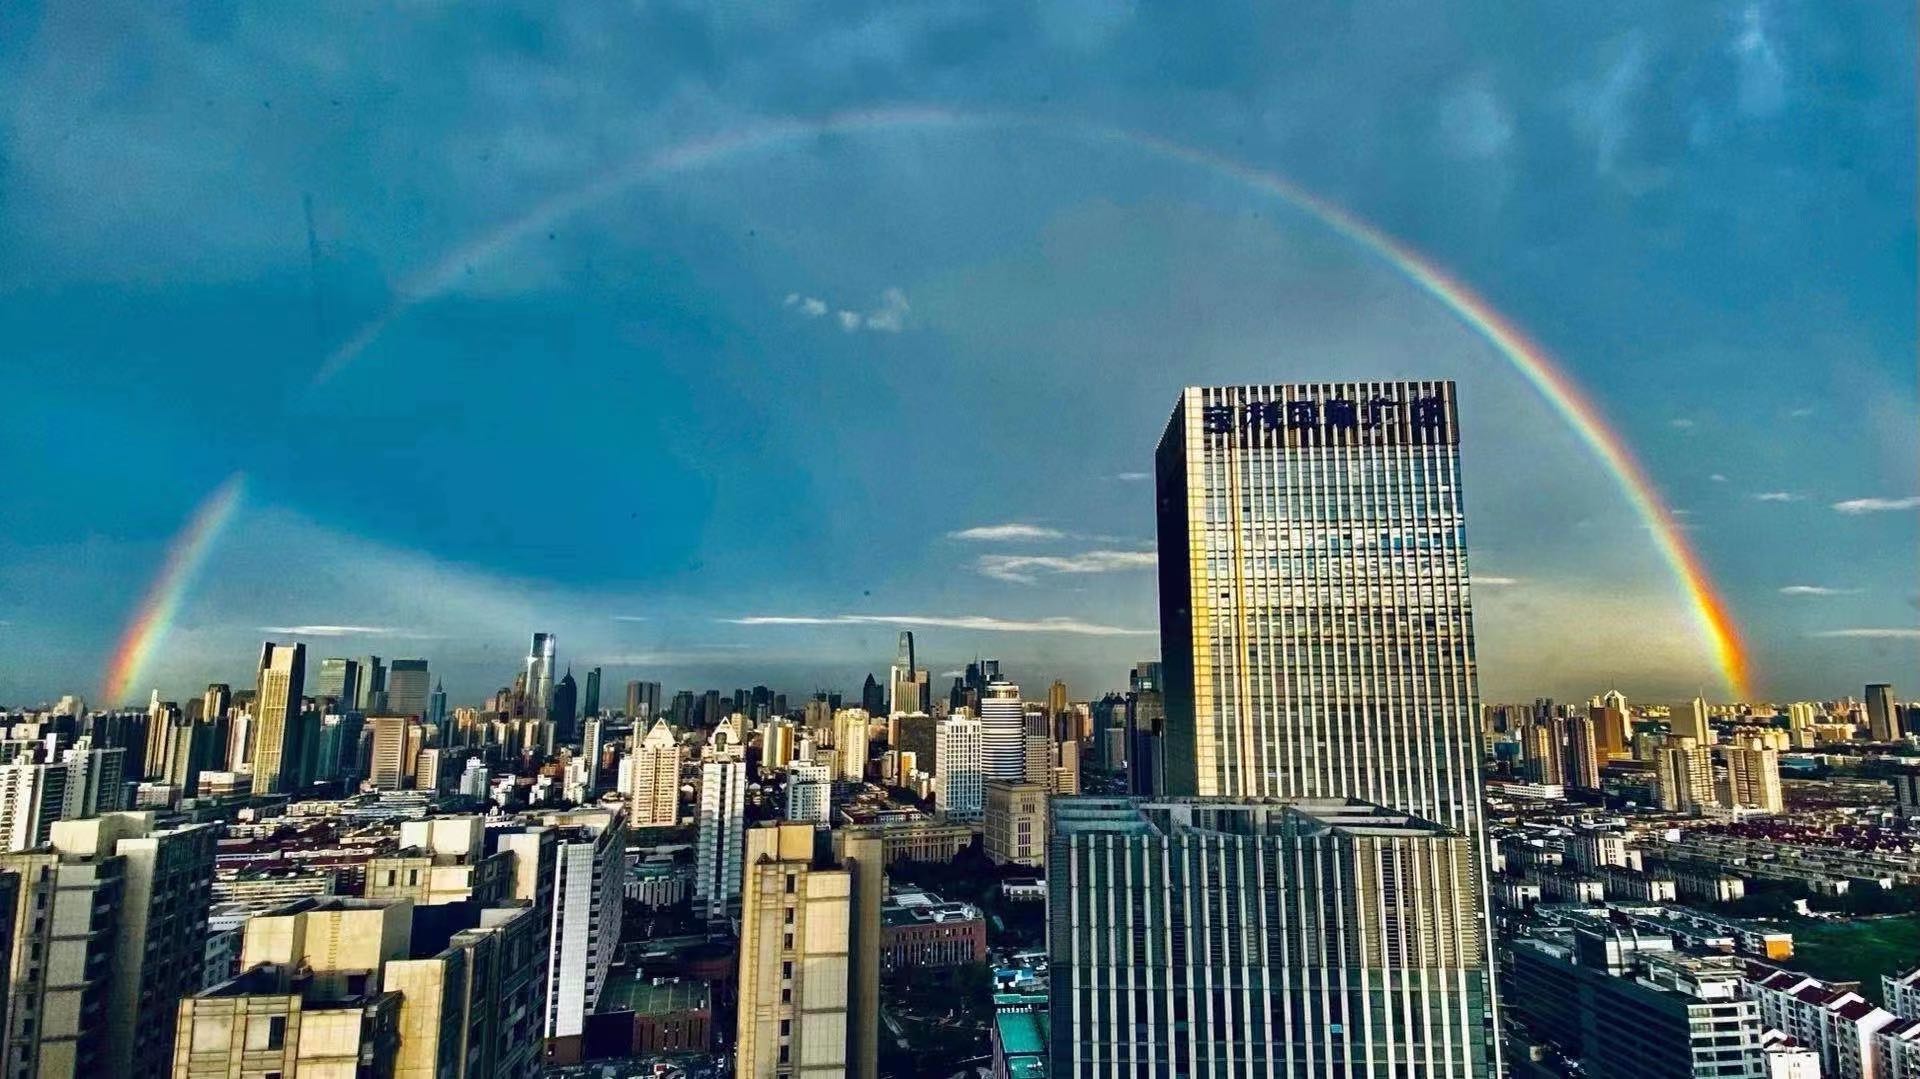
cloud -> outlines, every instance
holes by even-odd
[[[1908,640],[1920,640],[1920,628],[1906,627],[1873,627],[1869,628],[1850,628],[1817,632],[1813,636],[1823,638],[1865,639]]]
[[[1728,477],[1720,473],[1712,473],[1707,477],[1711,482],[1718,483],[1724,483],[1728,482]]]
[[[1779,589],[1780,595],[1795,596],[1830,596],[1860,594],[1861,589],[1846,589],[1812,585],[1789,585]]]
[[[1678,417],[1669,421],[1669,425],[1673,428],[1685,431],[1694,429],[1697,425],[1696,421],[1690,418],[1682,417]]]
[[[1769,37],[1760,6],[1756,4],[1747,7],[1742,16],[1742,27],[1732,46],[1737,62],[1737,100],[1741,112],[1752,117],[1769,116],[1779,111],[1785,99],[1785,70],[1777,48]]]
[[[1065,534],[1055,529],[1026,523],[1012,522],[994,525],[977,526],[948,533],[949,538],[958,540],[992,542],[1019,540],[1041,540],[1062,538]]]
[[[1000,580],[1017,583],[1033,583],[1041,573],[1080,574],[1119,572],[1152,568],[1157,565],[1157,553],[1149,551],[1093,550],[1077,554],[1064,556],[1020,555],[981,555],[976,564],[977,570],[984,575]]]
[[[1628,40],[1597,84],[1581,88],[1576,94],[1574,107],[1580,123],[1593,142],[1596,172],[1602,175],[1614,173],[1619,164],[1622,151],[1632,134],[1634,105],[1641,91],[1648,53],[1643,41],[1635,37]]]
[[[1789,411],[1788,416],[1795,419],[1811,417],[1815,411],[1812,407],[1798,407]]]
[[[889,287],[883,292],[881,306],[865,316],[864,324],[867,329],[879,332],[898,333],[904,329],[906,318],[910,311],[910,306],[903,290],[897,287]]]
[[[259,627],[259,632],[295,636],[332,637],[361,636],[414,636],[397,629],[386,627],[318,624],[320,625],[268,626]]]
[[[1488,159],[1501,156],[1511,143],[1514,131],[1513,122],[1504,104],[1484,81],[1475,81],[1450,92],[1440,101],[1438,118],[1442,144],[1454,156],[1466,159]]]
[[[1116,474],[1113,479],[1124,482],[1140,482],[1152,479],[1154,475],[1150,472],[1130,471]]]
[[[648,616],[631,615],[613,615],[612,620],[616,622],[629,623],[639,623],[646,622],[650,620]]]
[[[1471,575],[1469,579],[1471,585],[1483,587],[1506,587],[1520,584],[1520,579],[1508,576],[1497,576]]]
[[[1783,503],[1799,501],[1804,496],[1784,491],[1772,491],[1768,492],[1756,493],[1751,496],[1754,500],[1765,502]]]
[[[1920,495],[1898,498],[1869,497],[1842,501],[1833,504],[1833,509],[1843,514],[1854,515],[1881,512],[1895,512],[1920,508]]]
[[[878,306],[865,312],[843,307],[835,309],[825,300],[791,291],[784,297],[782,306],[793,310],[810,319],[819,319],[832,311],[836,322],[845,332],[852,333],[862,330],[885,333],[900,333],[905,329],[911,306],[903,289],[893,285],[883,291]]]
[[[1091,623],[1067,617],[1052,617],[1033,620],[1018,620],[981,616],[865,615],[843,614],[828,616],[746,616],[720,620],[728,624],[747,626],[797,626],[876,625],[957,629],[1012,633],[1063,634],[1103,637],[1126,636],[1157,636],[1157,631]]]
[[[837,312],[836,316],[843,330],[850,333],[859,330],[861,323],[861,316],[856,312],[844,309]]]
[[[654,667],[738,662],[744,645],[713,644],[684,649],[599,654],[580,657],[580,662],[594,666],[613,667]]]

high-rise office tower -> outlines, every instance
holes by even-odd
[[[380,656],[368,655],[358,659],[358,681],[355,698],[350,709],[366,713],[387,710],[386,698],[387,690],[387,670]]]
[[[982,739],[982,763],[987,777],[1016,781],[1024,779],[1026,774],[1025,731],[1025,712],[1018,685],[997,680],[988,684],[980,702],[980,716]]]
[[[1368,804],[1341,799],[1287,803],[1081,798],[1057,803],[1048,872],[1052,1075],[1105,1076],[1168,1074],[1294,1076],[1422,1075],[1437,1079],[1478,1079],[1496,1074],[1484,1024],[1494,991],[1475,847],[1463,834]]]
[[[231,703],[232,692],[229,685],[224,683],[209,683],[203,695],[202,722],[214,723],[225,719]]]
[[[797,762],[789,768],[785,795],[786,799],[785,820],[822,824],[831,824],[831,795],[833,768],[821,763]]]
[[[1865,699],[1870,739],[1885,743],[1901,738],[1902,732],[1894,700],[1892,685],[1883,683],[1865,685]]]
[[[890,718],[891,742],[895,750],[915,754],[917,770],[930,774],[935,770],[938,756],[938,719],[924,713],[906,713]]]
[[[978,820],[984,811],[984,795],[983,738],[980,720],[957,714],[941,721],[937,729],[938,748],[935,755],[934,790],[936,808],[944,815],[958,820]]]
[[[747,872],[742,905],[735,1075],[745,1079],[810,1076],[873,1079],[877,1074],[880,909],[885,887],[880,837],[825,832],[805,823],[768,823],[747,832]]]
[[[913,636],[910,631],[900,633],[898,655],[890,670],[888,689],[888,713],[931,711],[931,690],[928,672],[918,668]]]
[[[1448,381],[1192,387],[1182,392],[1155,455],[1164,719],[1161,786],[1168,794],[1225,798],[1354,799],[1418,818],[1418,830],[1463,858],[1422,899],[1427,906],[1466,914],[1457,939],[1487,940],[1481,809],[1481,736],[1454,388]],[[1490,948],[1453,957],[1427,957],[1412,965],[1448,970],[1456,989],[1445,1035],[1378,1025],[1365,1036],[1384,1038],[1367,1059],[1457,1045],[1453,1074],[1492,1075],[1498,1068],[1497,1021]],[[1218,1015],[1173,1037],[1229,1038],[1233,1020]],[[1292,885],[1284,874],[1259,889],[1262,903],[1277,903]],[[1303,980],[1319,963],[1295,951],[1283,968]],[[1383,973],[1377,985],[1404,985],[1400,975]],[[1352,1001],[1355,1022],[1370,1008]],[[1440,943],[1402,940],[1423,951]]]
[[[392,714],[405,715],[421,718],[426,714],[432,683],[427,659],[396,659],[390,664],[386,679],[386,711]]]
[[[1702,697],[1696,696],[1688,704],[1685,710],[1676,712],[1671,723],[1671,730],[1674,735],[1691,739],[1704,747],[1714,744],[1716,736],[1710,724],[1707,705]]]
[[[656,720],[645,736],[638,739],[626,765],[629,769],[630,812],[627,817],[632,828],[671,827],[678,824],[680,773],[684,752],[665,720]]]
[[[369,779],[376,790],[391,791],[405,789],[413,772],[413,754],[419,748],[414,736],[419,721],[412,715],[371,716],[366,722],[372,733]]]
[[[869,754],[869,716],[863,709],[842,709],[834,714],[833,721],[834,747],[836,751],[837,778],[856,784],[864,780]]]
[[[1566,721],[1565,780],[1568,787],[1592,791],[1600,790],[1600,767],[1602,760],[1596,737],[1596,728],[1600,726],[1591,717],[1577,717]]]
[[[601,708],[601,694],[602,670],[599,666],[588,670],[583,686],[581,714],[584,718],[591,718],[599,715]]]
[[[1524,775],[1532,783],[1559,786],[1565,783],[1565,742],[1560,729],[1560,721],[1535,721],[1522,728],[1520,742]]]
[[[358,661],[349,658],[330,657],[321,659],[313,694],[317,697],[330,697],[336,700],[340,711],[352,710],[357,706],[359,699],[361,669]]]
[[[1631,738],[1631,725],[1624,704],[1614,704],[1615,697],[1624,700],[1615,690],[1588,707],[1588,717],[1592,723],[1597,753],[1601,761],[1630,756]]]
[[[181,998],[200,988],[214,860],[215,828],[206,824],[156,830],[153,813],[117,813],[56,823],[49,844],[32,852],[0,855],[0,872],[18,873],[23,891],[10,930],[14,947],[4,997],[11,1002],[3,1038],[8,1054],[0,1069],[5,1076],[93,1075],[140,1076],[168,1074],[172,1061],[174,1010]]]
[[[626,688],[626,715],[638,725],[643,722],[649,722],[662,717],[661,708],[662,687],[659,682],[643,681],[629,681]]]
[[[1068,710],[1068,689],[1064,681],[1056,680],[1049,686],[1047,705],[1048,718],[1055,721]]]
[[[265,642],[258,667],[256,696],[253,703],[252,760],[253,791],[258,794],[287,793],[293,789],[299,775],[298,747],[299,722],[303,706],[305,654],[305,644],[281,645]]]
[[[447,695],[442,684],[436,680],[434,688],[429,696],[426,714],[426,722],[442,732],[442,740],[445,741],[445,729],[449,715]]]
[[[861,707],[873,715],[877,716],[887,714],[886,689],[881,686],[873,674],[869,673],[862,687],[861,700]]]
[[[1024,726],[1023,743],[1024,777],[1026,781],[1050,785],[1055,761],[1055,744],[1052,731],[1053,725],[1048,715],[1038,710],[1029,710],[1023,717]]]
[[[584,811],[548,816],[544,821],[556,832],[556,873],[546,1035],[549,1039],[582,1037],[585,1017],[595,1010],[619,946],[622,926],[624,862],[627,832],[621,812]]]
[[[550,633],[536,632],[533,636],[525,667],[526,715],[540,719],[549,719],[554,678],[552,671],[555,662],[556,638]]]
[[[1156,454],[1161,616],[1166,704],[1166,789],[1170,794],[1361,798],[1480,834],[1480,733],[1453,385],[1445,381],[1188,388],[1183,392]]]
[[[556,738],[563,744],[574,744],[579,736],[576,726],[577,712],[577,687],[569,667],[554,687],[550,708],[551,718],[555,725]]]
[[[730,901],[740,895],[743,833],[745,818],[746,765],[743,759],[705,762],[701,768],[701,783],[696,842],[696,873],[694,885],[694,909],[712,920],[724,917]]]

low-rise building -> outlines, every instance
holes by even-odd
[[[945,968],[983,962],[987,959],[986,923],[980,908],[964,902],[948,902],[925,892],[909,891],[890,894],[882,905],[881,970],[887,974],[908,968]]]

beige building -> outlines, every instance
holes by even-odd
[[[639,740],[629,761],[631,802],[628,824],[633,828],[670,827],[678,824],[680,779],[684,751],[675,738],[671,727],[662,719],[655,722],[644,737]]]
[[[988,780],[985,785],[984,851],[994,862],[1045,867],[1048,785],[1040,783]]]
[[[251,725],[253,792],[257,794],[285,793],[294,787],[298,777],[290,771],[283,771],[283,762],[288,764],[303,703],[305,644],[279,645],[267,641],[263,647],[257,675],[257,691],[252,707],[253,720]]]
[[[367,721],[372,737],[369,781],[375,789],[384,791],[405,789],[413,772],[414,758],[419,749],[419,722],[415,717],[406,715],[371,716]]]
[[[1728,746],[1723,751],[1727,771],[1722,801],[1728,806],[1775,814],[1783,813],[1785,808],[1779,771],[1778,752],[1755,741],[1745,744]]]
[[[950,863],[959,852],[970,847],[978,829],[975,824],[919,818],[912,820],[850,826],[843,830],[847,835],[878,838],[882,844],[882,863],[889,866],[900,860],[934,863]]]
[[[54,822],[49,845],[28,852],[0,855],[0,872],[18,873],[19,887],[1,935],[12,941],[11,954],[4,950],[6,1021],[0,1032],[0,1076],[145,1075],[164,1073],[171,1053],[171,1008],[182,995],[198,988],[205,947],[215,835],[210,824],[156,831],[153,814],[141,811]]]
[[[513,894],[514,856],[505,851],[487,855],[484,820],[476,815],[402,821],[398,851],[367,861],[363,896],[368,899],[408,899],[422,906],[474,900],[491,906]]]
[[[869,755],[870,715],[863,709],[842,709],[835,713],[833,720],[833,736],[836,755],[836,778],[854,783],[863,782]]]
[[[1717,806],[1711,751],[1692,739],[1683,737],[1669,737],[1667,744],[1654,756],[1656,801],[1660,809],[1673,812],[1692,813],[1710,809]]]
[[[744,1079],[773,1079],[777,1076],[852,1076],[870,1079],[877,1074],[880,908],[885,888],[881,840],[859,832],[830,834],[805,823],[764,824],[747,831],[740,950],[736,1075]]]

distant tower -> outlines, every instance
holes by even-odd
[[[1865,685],[1865,699],[1871,740],[1879,742],[1888,742],[1896,740],[1902,736],[1901,726],[1895,707],[1892,685],[1883,683]]]
[[[533,634],[525,672],[526,712],[531,717],[543,719],[550,718],[554,677],[551,672],[555,661],[556,641],[551,633],[537,632]]]
[[[1022,782],[1026,777],[1025,717],[1019,685],[997,681],[988,684],[980,704],[982,739],[982,762],[986,778]]]
[[[573,744],[577,737],[575,723],[577,711],[577,687],[569,668],[553,690],[550,708],[550,716],[555,728],[556,739],[563,744]]]
[[[270,641],[264,644],[258,667],[256,695],[254,703],[252,772],[254,793],[287,793],[298,774],[298,742],[296,736],[304,691],[305,644],[278,645]]]
[[[583,717],[590,718],[598,715],[601,707],[601,690],[602,672],[600,667],[594,667],[587,672],[583,692],[581,713]]]
[[[425,715],[432,684],[426,659],[395,659],[387,672],[385,713],[420,717]]]
[[[427,722],[442,729],[442,740],[445,740],[444,728],[448,715],[448,704],[447,695],[442,684],[436,680],[434,689],[430,695],[426,714]]]

